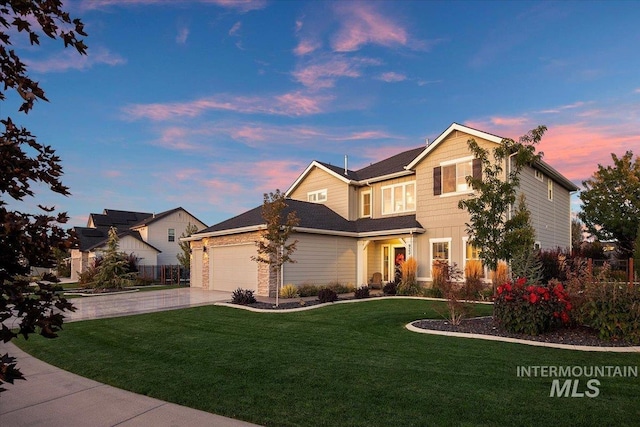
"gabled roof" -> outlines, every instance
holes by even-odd
[[[102,228],[79,227],[74,227],[73,229],[76,234],[79,243],[77,248],[81,251],[91,251],[106,245],[108,237],[109,228],[101,227]],[[118,233],[118,238],[120,239],[129,236],[141,242],[160,253],[161,251],[149,243],[144,241],[138,231],[130,230],[126,230]]]
[[[181,207],[178,207],[173,209],[169,210],[156,214],[152,214],[146,217],[140,221],[136,223],[131,225],[131,228],[137,228],[150,225],[164,218],[169,216],[174,213],[181,210],[194,218],[201,223],[206,224]]]
[[[293,229],[300,232],[342,235],[357,237],[362,234],[377,234],[384,235],[392,233],[421,233],[425,231],[413,215],[409,215],[376,219],[361,219],[354,221],[347,220],[323,204],[314,203],[290,199],[286,199],[287,205],[282,214],[284,219],[290,212],[295,211],[301,222]],[[262,216],[262,205],[246,212],[207,228],[183,240],[197,240],[207,237],[259,230],[265,228],[265,222]]]
[[[449,134],[455,131],[460,131],[475,137],[482,138],[497,143],[501,143],[503,138],[489,133],[465,126],[454,122],[441,134],[432,142],[406,166],[406,169],[412,169],[419,163],[432,151],[445,139],[449,136]]]
[[[413,172],[407,170],[406,166],[418,155],[424,150],[424,147],[420,147],[405,151],[355,171],[343,168],[315,160],[311,162],[305,170],[288,189],[285,194],[288,196],[307,176],[315,167],[321,169],[347,184],[362,185],[372,182],[410,174]]]
[[[90,213],[90,220],[96,228],[107,227],[107,228],[116,227],[119,231],[123,231],[129,228],[133,225],[153,215],[152,213],[138,212],[104,209],[102,214]]]
[[[502,143],[503,138],[499,136],[459,124],[455,122],[441,134],[407,165],[405,169],[413,169],[451,133],[455,131],[460,131],[475,137],[481,138],[496,143]],[[569,191],[577,191],[578,187],[572,182],[565,177],[544,161],[540,160],[531,166],[540,170],[550,176],[555,181]]]

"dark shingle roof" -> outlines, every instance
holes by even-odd
[[[130,228],[133,225],[140,222],[149,217],[153,217],[152,213],[137,212],[105,209],[102,214],[96,214],[94,213],[90,214],[93,221],[94,226],[98,228],[103,227],[116,227],[120,232]]]
[[[78,239],[78,244],[77,249],[84,251],[92,250],[100,247],[106,244],[108,239],[109,228],[102,227],[98,228],[80,227],[74,227],[73,229]],[[127,236],[131,236],[135,239],[140,241],[161,253],[161,251],[143,240],[142,237],[138,231],[126,230],[118,233],[118,238],[121,239]]]
[[[323,204],[287,199],[287,206],[282,215],[285,219],[289,212],[295,211],[300,221],[298,228],[343,232],[374,232],[412,228],[423,228],[413,215],[409,215],[377,219],[360,219],[356,221],[350,221],[344,218]],[[265,223],[262,217],[262,205],[244,213],[209,227],[199,232],[194,235],[223,231],[227,231],[262,225]]]
[[[347,170],[346,175],[344,168],[315,160],[316,162],[337,174],[350,180],[359,181],[367,180],[404,171],[404,167],[411,163],[426,147],[418,147],[395,155],[355,171],[351,170]]]

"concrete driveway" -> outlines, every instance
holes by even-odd
[[[231,292],[213,291],[191,288],[180,288],[165,290],[128,293],[77,298],[69,300],[76,308],[76,312],[64,312],[66,322],[122,316],[185,308],[213,304],[217,302],[231,301]]]

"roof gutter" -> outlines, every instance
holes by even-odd
[[[198,233],[188,237],[178,239],[183,242],[196,241],[201,240],[205,238],[222,236],[243,233],[262,230],[266,228],[266,225],[262,224],[261,225],[257,225],[231,229],[225,230],[216,231],[204,233]]]

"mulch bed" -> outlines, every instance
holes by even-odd
[[[454,325],[445,320],[422,320],[413,322],[413,326],[424,329],[454,332],[479,334],[506,337],[541,342],[572,345],[591,346],[622,347],[633,346],[634,344],[622,341],[606,341],[599,338],[596,330],[582,326],[577,326],[565,328],[559,328],[537,336],[522,334],[511,333],[504,330],[496,323],[492,317],[483,317],[481,318],[464,319],[460,325]]]
[[[552,330],[537,336],[523,334],[511,333],[502,329],[492,317],[482,317],[462,320],[461,325],[453,325],[448,320],[438,319],[421,320],[411,323],[418,328],[454,332],[479,334],[506,337],[525,340],[560,344],[603,347],[626,347],[636,345],[625,341],[607,341],[600,338],[594,329],[583,326],[576,326]],[[277,307],[273,303],[259,302],[247,305],[259,309],[282,310],[319,305],[320,301],[316,299],[303,301],[299,299],[291,300],[282,300]],[[352,297],[339,297],[338,301],[354,299]]]

